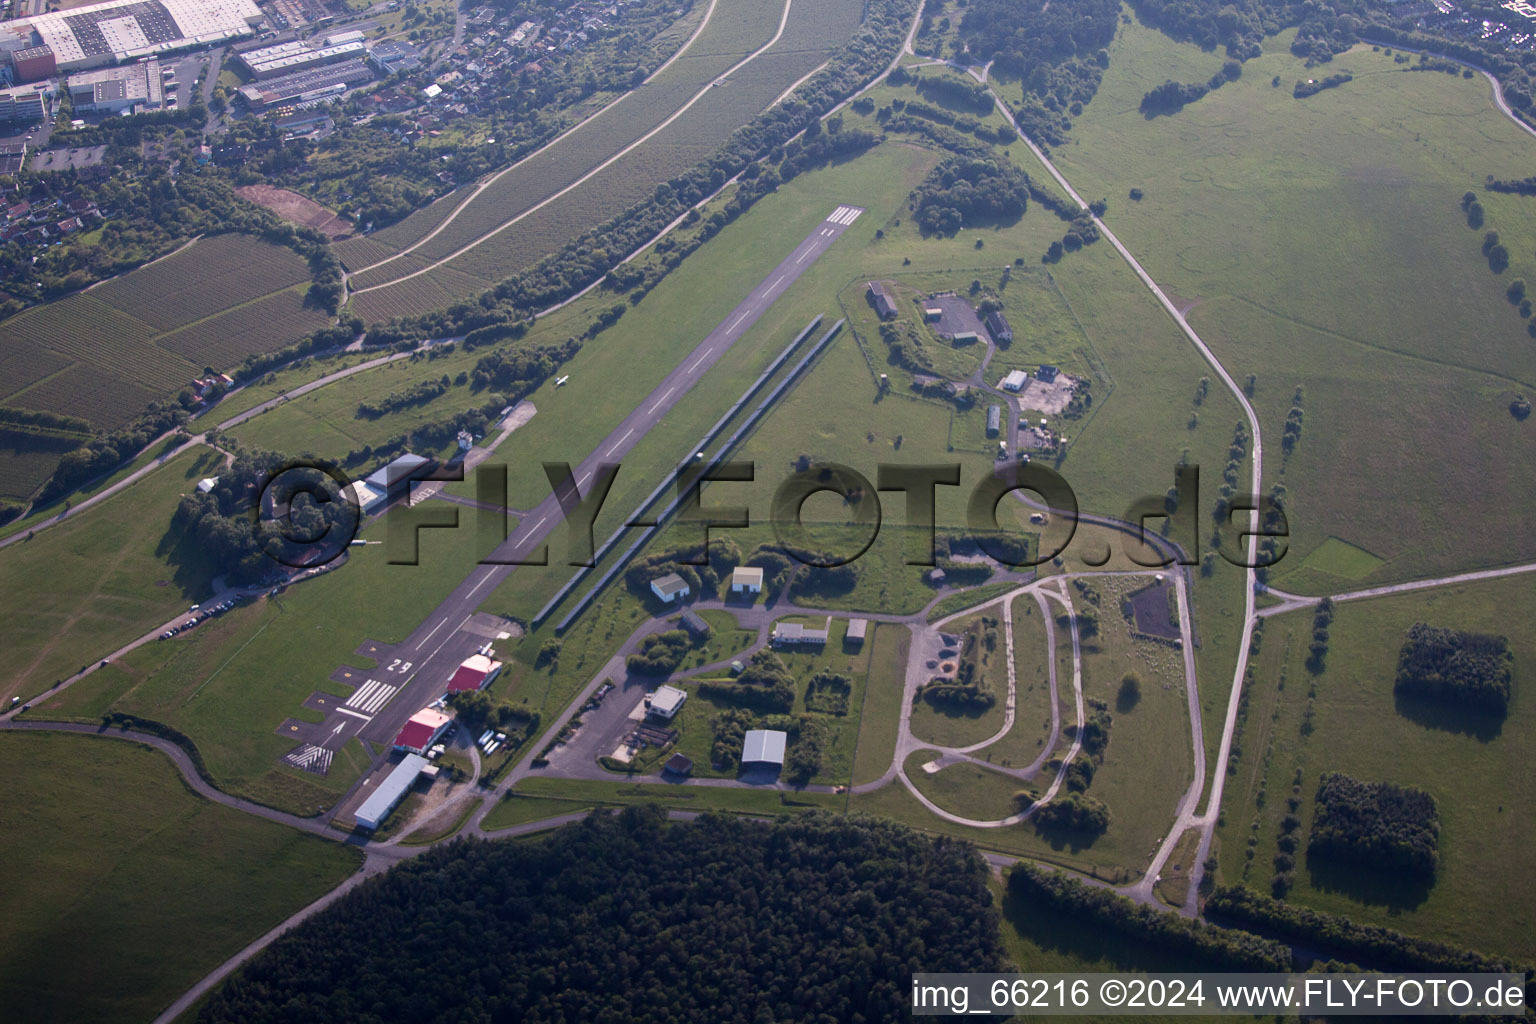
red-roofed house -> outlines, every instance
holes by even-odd
[[[491,684],[499,673],[504,664],[486,655],[478,653],[463,661],[449,681],[447,689],[449,693],[481,689]]]
[[[424,708],[413,715],[395,738],[394,748],[418,754],[424,754],[437,740],[453,721],[450,717],[429,708]]]

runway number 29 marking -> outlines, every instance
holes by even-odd
[[[408,673],[412,666],[412,662],[406,661],[402,662],[399,658],[391,660],[393,661],[387,666],[386,671],[404,673]]]

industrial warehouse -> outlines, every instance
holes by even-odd
[[[104,2],[0,24],[0,50],[5,52],[18,72],[25,67],[29,79],[48,77],[57,72],[80,70],[196,47],[206,46],[249,35],[264,16],[252,0],[108,0]]]

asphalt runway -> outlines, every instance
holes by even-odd
[[[377,681],[373,695],[387,685],[397,687],[384,704],[366,715],[352,707],[329,716],[309,735],[333,749],[354,735],[387,748],[408,717],[443,693],[448,680],[458,663],[486,642],[486,637],[465,630],[480,603],[517,569],[514,564],[480,564],[421,623],[406,640],[393,646],[375,669],[363,674],[367,682]],[[864,212],[861,207],[838,206],[625,417],[574,470],[578,487],[585,488],[600,464],[621,461],[773,304]],[[517,529],[486,560],[507,563],[534,557],[563,521],[558,500],[552,493],[524,517]],[[352,801],[344,798],[337,806],[342,809]]]

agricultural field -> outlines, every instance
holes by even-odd
[[[305,261],[294,252],[242,235],[228,234],[199,240],[163,259],[75,295],[24,311],[0,324],[6,393],[0,396],[0,404],[82,417],[101,430],[112,430],[131,420],[151,401],[171,397],[209,365],[230,370],[248,355],[284,347],[328,322],[327,314],[304,303],[304,284],[310,279]]]
[[[0,679],[0,698],[32,695],[158,626],[208,594],[210,575],[198,552],[180,544],[170,534],[171,516],[181,495],[192,491],[198,479],[218,471],[223,458],[211,449],[199,447],[166,464],[126,491],[29,539],[0,550],[0,604],[7,621],[7,662]]]
[[[160,752],[128,742],[85,736],[10,733],[0,738],[0,768],[10,780],[6,828],[0,836],[0,852],[10,877],[0,934],[0,984],[17,1019],[95,1021],[149,1018],[249,941],[343,881],[361,862],[355,850],[208,801],[190,792],[169,760]]]
[[[10,501],[23,502],[48,479],[63,454],[79,445],[85,439],[79,435],[59,431],[0,428],[0,502]]]
[[[1524,178],[1536,143],[1490,104],[1486,80],[1407,70],[1387,54],[1362,45],[1335,58],[1330,70],[1354,75],[1349,83],[1304,99],[1293,98],[1291,85],[1310,73],[1287,50],[1290,35],[1281,33],[1232,83],[1171,116],[1147,119],[1136,110],[1141,93],[1164,79],[1203,81],[1222,60],[1137,25],[1125,25],[1113,46],[1111,68],[1057,159],[1082,193],[1109,197],[1107,221],[1175,299],[1237,380],[1256,376],[1254,400],[1267,441],[1266,482],[1285,484],[1292,549],[1273,577],[1281,588],[1318,593],[1358,580],[1382,582],[1501,564],[1525,554],[1522,496],[1536,483],[1536,463],[1505,457],[1526,445],[1529,427],[1509,415],[1514,395],[1536,390],[1536,349],[1505,293],[1512,280],[1536,274],[1536,208],[1522,197],[1483,190],[1485,177]],[[1495,274],[1479,249],[1491,228],[1512,253],[1509,269]],[[1289,454],[1282,449],[1282,427],[1293,406],[1304,416],[1301,436]],[[1459,204],[1469,190],[1486,209],[1486,225],[1473,230]],[[1447,514],[1445,495],[1477,496],[1461,515]],[[1144,190],[1141,202],[1124,198],[1132,186]]]
[[[1220,833],[1221,880],[1270,891],[1280,834],[1296,775],[1300,771],[1299,840],[1288,901],[1492,954],[1528,961],[1536,956],[1536,898],[1527,886],[1495,884],[1489,880],[1521,878],[1532,869],[1533,738],[1536,734],[1536,711],[1527,684],[1536,661],[1530,579],[1516,578],[1337,604],[1321,673],[1307,665],[1313,615],[1305,610],[1268,619],[1256,679],[1238,744],[1242,752],[1227,788]],[[1320,776],[1331,771],[1425,790],[1434,798],[1440,819],[1439,864],[1432,885],[1309,859],[1306,849]],[[1514,657],[1515,691],[1506,719],[1393,692],[1398,660],[1407,630],[1416,622],[1507,636]]]
[[[202,239],[172,255],[125,276],[109,280],[91,290],[94,297],[163,333],[211,316],[243,301],[272,293],[310,279],[304,259],[286,248],[255,242],[247,236],[228,234]]]

